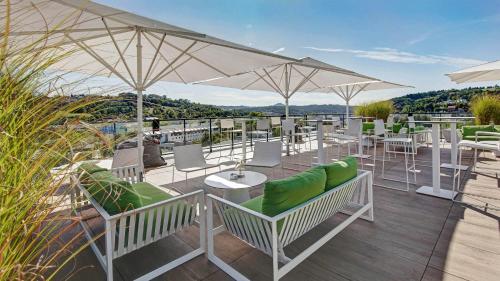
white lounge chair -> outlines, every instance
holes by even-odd
[[[460,141],[458,145],[459,151],[459,161],[458,166],[454,168],[453,187],[453,191],[459,193],[465,194],[461,189],[461,169],[457,169],[457,167],[461,167],[462,161],[462,152],[464,148],[474,149],[474,158],[473,165],[471,170],[474,171],[476,170],[478,150],[489,151],[493,153],[497,158],[500,153],[500,133],[492,132],[488,132],[476,131],[476,141],[464,140]],[[479,136],[486,136],[497,137],[499,141],[478,141]],[[453,202],[463,202],[463,200],[458,200],[453,197]],[[490,207],[490,209],[496,209],[500,210],[500,207],[496,206]],[[478,207],[484,207],[483,205]]]
[[[274,168],[282,164],[281,152],[282,153],[281,149],[282,145],[280,141],[276,141],[266,142],[260,141],[262,142],[256,142],[253,157],[252,159],[246,162],[245,166],[271,168],[274,176]]]
[[[297,266],[358,218],[373,221],[373,201],[372,178],[371,172],[359,170],[357,177],[321,194],[314,198],[289,210],[272,217],[260,213],[211,194],[207,195],[207,229],[208,237],[207,252],[209,260],[215,264],[233,278],[237,280],[250,280],[216,255],[214,248],[214,237],[219,231],[220,227],[213,228],[213,214],[215,209],[221,219],[225,229],[235,236],[259,250],[272,257],[272,272],[273,280],[277,281]],[[338,212],[348,214],[347,218],[328,232],[307,248],[291,259],[285,255],[284,248]],[[279,262],[284,264],[281,268]]]
[[[202,146],[199,144],[192,144],[194,145],[177,146],[173,148],[174,156],[174,165],[172,171],[172,186],[174,183],[175,170],[177,170],[185,173],[185,185],[187,186],[188,173],[203,170],[205,171],[205,176],[207,173],[207,169],[210,168],[219,167],[219,172],[221,168],[221,163],[215,164],[209,164],[207,163],[202,150]]]
[[[105,272],[108,281],[113,281],[113,260],[123,256],[194,225],[196,218],[199,222],[199,247],[180,257],[143,275],[135,280],[150,280],[200,255],[205,253],[206,238],[205,233],[206,227],[204,207],[204,194],[201,190],[178,196],[164,196],[166,199],[138,208],[124,211],[117,214],[109,214],[101,204],[97,202],[80,181],[79,177],[74,174],[71,178],[73,185],[71,196],[73,212],[80,217],[79,221],[92,249]],[[104,254],[99,250],[92,232],[80,210],[86,209],[89,204],[93,206],[105,222],[105,245]],[[139,183],[138,166],[114,168],[110,171],[116,176],[131,183]],[[167,194],[167,190],[150,184],[147,188],[158,189],[156,194],[163,191]]]

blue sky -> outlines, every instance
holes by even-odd
[[[414,89],[379,91],[360,94],[354,103],[370,100],[378,100],[421,91],[487,85],[495,83],[481,83],[458,85],[451,82],[444,74],[466,67],[489,61],[500,59],[500,1],[491,0],[471,1],[460,0],[378,1],[362,0],[354,1],[274,0],[208,0],[150,0],[146,1],[128,0],[100,0],[98,2],[207,34],[268,51],[274,51],[287,56],[298,57],[310,56],[338,66],[389,81],[415,86]],[[280,96],[275,93],[243,91],[198,85],[194,86],[161,82],[149,89],[148,93],[164,94],[173,98],[185,98],[202,103],[222,105],[266,105],[282,102]],[[342,103],[340,99],[328,94],[296,94],[290,102],[297,105],[308,104]]]

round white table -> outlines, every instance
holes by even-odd
[[[216,188],[223,189],[223,198],[229,201],[236,203],[241,203],[246,201],[250,199],[249,188],[255,186],[262,184],[267,181],[267,176],[261,173],[256,172],[252,171],[243,171],[244,177],[233,180],[230,179],[230,174],[234,173],[238,174],[238,171],[223,171],[206,177],[204,181],[206,185]]]

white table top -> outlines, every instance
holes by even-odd
[[[267,181],[267,176],[261,173],[256,172],[252,171],[242,171],[245,177],[234,180],[230,180],[230,173],[238,173],[238,171],[224,171],[209,176],[205,178],[204,183],[212,187],[224,189],[242,189],[251,187],[259,185]]]
[[[430,117],[433,119],[437,119],[452,120],[456,119],[457,120],[471,120],[476,118],[471,116],[466,116],[458,117],[460,116],[457,116],[453,117]]]

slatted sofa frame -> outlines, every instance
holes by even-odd
[[[235,269],[216,256],[214,249],[214,235],[220,232],[221,226],[214,228],[213,224],[214,208],[221,219],[224,228],[232,234],[247,243],[272,257],[273,271],[273,280],[278,280],[289,272],[350,224],[356,219],[360,218],[370,221],[374,221],[373,206],[373,186],[372,175],[371,171],[358,170],[357,177],[298,206],[276,216],[270,217],[244,207],[211,194],[207,196],[208,259],[236,280],[249,280]],[[333,215],[340,211],[349,217],[334,228],[312,245],[292,259],[286,257],[283,248],[288,245]],[[282,228],[278,231],[278,221],[283,221]],[[279,268],[279,263],[285,264]]]
[[[204,192],[200,190],[175,197],[143,207],[135,209],[111,216],[100,204],[96,202],[74,175],[72,179],[74,186],[71,198],[74,213],[82,218],[81,209],[90,205],[94,207],[105,222],[105,253],[102,254],[95,242],[96,238],[83,218],[79,221],[93,250],[107,275],[107,281],[113,281],[113,260],[173,234],[194,224],[196,218],[199,225],[199,247],[188,253],[136,279],[137,280],[150,280],[204,253],[206,248],[206,221],[204,207]],[[134,183],[139,182],[138,165],[110,169],[114,175],[124,180]],[[160,228],[156,226],[153,233],[153,225],[163,221]],[[131,227],[137,223],[138,227]],[[183,214],[181,207],[185,210]]]

